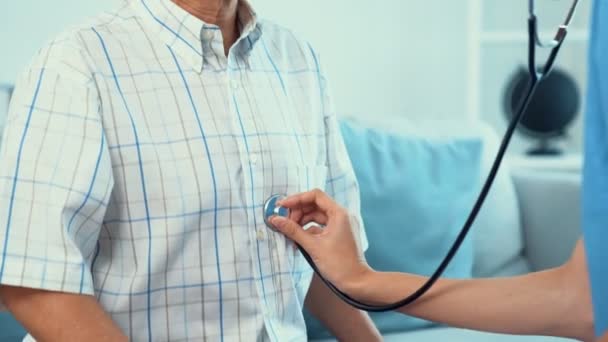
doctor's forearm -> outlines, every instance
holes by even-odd
[[[593,341],[593,325],[587,289],[573,285],[567,266],[561,268],[512,278],[468,280],[441,280],[419,301],[401,310],[407,314],[457,327],[501,333],[547,335],[570,337],[586,341]],[[419,288],[427,278],[412,275],[393,273],[371,273],[365,280],[348,288],[349,293],[359,299],[376,304],[385,304],[397,301]],[[581,280],[575,278],[574,283]]]
[[[414,304],[401,310],[407,314],[457,327],[501,333],[548,335],[570,337],[591,341],[590,328],[581,318],[588,313],[577,312],[576,295],[562,287],[553,285],[562,282],[559,269],[545,272],[514,278],[478,280],[440,280],[430,292]],[[390,303],[400,299],[420,287],[427,278],[395,273],[376,273],[365,285],[365,289],[352,293],[358,298],[380,304]]]
[[[567,322],[572,318],[579,318],[580,315],[575,314],[568,298],[572,294],[551,286],[545,288],[542,284],[552,284],[559,280],[559,274],[555,270],[528,276],[508,279],[466,280],[442,280],[426,295],[416,303],[400,311],[407,314],[457,327],[503,333],[522,334],[536,334],[565,336],[588,340],[588,331],[574,322]],[[393,302],[416,290],[427,278],[392,273],[381,273],[374,276],[373,285],[366,281],[369,293],[361,293],[361,299],[383,304]],[[373,294],[371,289],[384,289]]]

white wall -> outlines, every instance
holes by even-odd
[[[38,49],[47,41],[70,25],[82,22],[83,18],[97,13],[116,5],[120,0],[18,0],[14,1],[3,1],[0,5],[0,44],[2,53],[0,55],[0,83],[12,82]]]
[[[337,109],[343,115],[384,117],[399,116],[429,117],[438,118],[465,115],[467,102],[467,1],[423,0],[254,0],[259,14],[291,28],[309,40],[320,53],[333,90]]]

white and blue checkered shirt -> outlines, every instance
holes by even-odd
[[[68,31],[41,51],[17,83],[6,126],[0,158],[0,280],[2,284],[97,296],[101,305],[132,341],[141,341],[267,341],[306,340],[302,305],[313,274],[300,254],[281,235],[268,229],[263,223],[262,206],[268,195],[305,191],[312,188],[323,188],[354,213],[359,211],[358,187],[329,100],[317,56],[307,44],[279,26],[259,20],[246,2],[240,1],[239,19],[242,35],[225,57],[221,32],[216,26],[205,24],[168,0],[132,0],[115,12],[99,16],[91,24]]]

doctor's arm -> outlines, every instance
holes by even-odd
[[[570,261],[561,267],[547,271],[509,278],[465,280],[442,280],[416,303],[400,310],[404,313],[458,327],[500,333],[561,336],[574,338],[586,341],[593,341],[593,319],[582,243],[579,243]],[[363,277],[344,285],[345,289],[363,301],[379,304],[392,303],[417,290],[427,279],[423,277],[405,274],[370,272]],[[372,291],[382,288],[384,291]]]
[[[546,335],[569,337],[585,341],[593,341],[593,319],[584,251],[580,241],[570,260],[562,267],[518,277],[497,279],[453,280],[442,279],[424,296],[412,305],[401,309],[402,313],[458,327],[500,333]],[[345,210],[319,190],[290,197],[279,204],[292,209],[290,220],[274,217],[271,222],[281,231],[305,249],[312,257],[323,274],[339,288],[358,300],[372,304],[387,304],[399,300],[417,290],[428,278],[408,274],[376,272],[367,265],[352,233],[352,225],[356,223]],[[323,230],[304,231],[301,226],[313,221],[325,226]]]

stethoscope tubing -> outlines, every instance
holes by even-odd
[[[536,66],[536,17],[532,15],[528,22],[529,36],[529,65],[530,79],[526,94],[520,103],[518,112],[511,120],[502,140],[490,170],[478,197],[471,210],[460,232],[444,258],[430,278],[417,290],[403,299],[387,305],[372,305],[358,300],[337,288],[333,283],[326,279],[317,267],[312,258],[302,246],[297,246],[305,259],[324,284],[337,296],[345,302],[358,309],[370,312],[382,312],[393,311],[412,304],[429,291],[442,275],[458,251],[471,229],[484,203],[496,177],[517,126],[523,117],[529,105],[538,86],[550,72],[556,57],[567,33],[565,27],[560,27],[559,39],[552,49],[545,65],[538,72]]]

